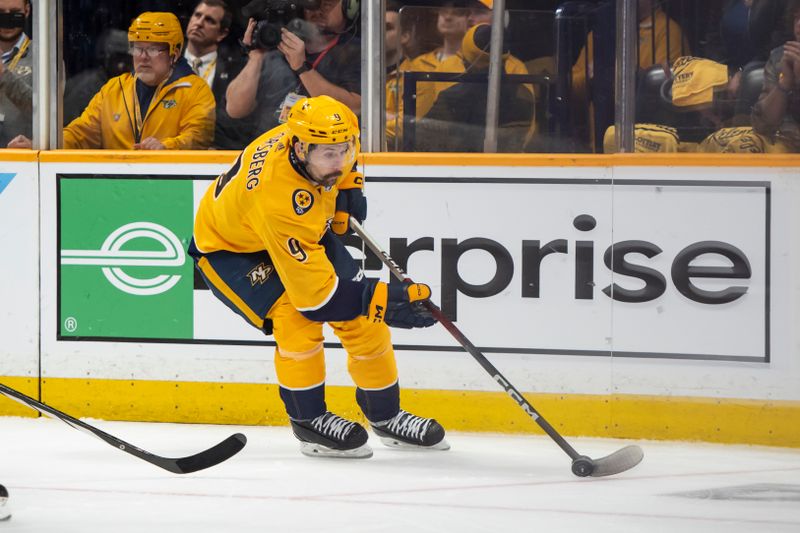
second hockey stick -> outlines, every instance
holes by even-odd
[[[40,402],[20,392],[0,383],[0,393],[51,418],[59,420],[74,428],[99,438],[114,447],[172,473],[181,474],[191,473],[214,466],[228,459],[242,450],[246,443],[246,437],[240,433],[232,435],[216,445],[208,449],[187,457],[171,458],[159,456],[135,446],[54,408]]]
[[[583,477],[589,476],[599,477],[617,474],[635,467],[643,458],[643,452],[639,446],[633,445],[626,446],[605,457],[594,459],[578,453],[542,416],[524,397],[499,371],[435,304],[427,300],[426,306],[434,316],[458,342],[511,397],[545,432],[572,460],[571,470],[576,476]],[[353,229],[389,269],[395,277],[402,281],[411,281],[408,275],[378,244],[352,216],[349,223]]]

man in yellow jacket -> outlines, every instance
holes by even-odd
[[[127,33],[134,66],[134,74],[127,73],[109,80],[92,99],[83,113],[65,128],[63,134],[64,148],[89,149],[151,150],[156,149],[207,149],[213,140],[215,119],[215,99],[207,83],[194,73],[182,55],[184,41],[182,29],[176,15],[164,12],[144,12],[133,21]]]
[[[404,72],[433,72],[446,59],[457,54],[461,49],[463,36],[467,33],[470,10],[466,0],[448,1],[438,10],[436,30],[442,39],[442,44],[431,51],[414,56],[413,52],[416,45],[413,35],[413,23],[408,19],[421,13],[427,13],[429,8],[403,8],[403,4],[397,0],[386,0],[386,62],[387,66],[386,105],[387,116],[386,125],[387,148],[391,151],[399,151],[402,146]],[[418,92],[420,87],[431,84],[422,83],[417,86]],[[405,9],[401,16],[401,8]]]
[[[435,102],[422,120],[418,122],[417,135],[417,150],[448,152],[482,152],[484,148],[488,83],[449,83],[439,82]],[[499,110],[498,123],[498,152],[522,152],[535,132],[535,97],[532,85],[507,82],[503,81],[500,87],[500,100],[502,104]],[[491,28],[488,24],[479,24],[469,29],[463,39],[463,44],[459,54],[466,73],[488,75]],[[514,68],[515,58],[508,53],[504,53],[503,58],[506,69]]]
[[[491,20],[493,5],[493,0],[473,0],[464,4],[473,6],[467,21],[469,28],[463,36],[461,43],[461,49],[456,53],[440,60],[432,71],[438,73],[469,73],[476,57],[485,55],[488,60],[488,43],[475,42],[476,33],[485,33]],[[426,117],[442,92],[456,85],[458,81],[447,82],[421,83],[417,85],[416,102],[416,119],[420,120]],[[504,53],[502,59],[505,74],[520,74],[525,75],[529,73],[523,62],[509,53]],[[530,120],[530,125],[521,144],[526,147],[535,133],[535,120]],[[533,84],[521,84],[523,88],[528,91],[532,99],[536,99]],[[409,70],[416,70],[423,60],[418,58]],[[427,149],[421,143],[417,143],[416,149],[421,150]]]
[[[264,133],[243,150],[231,168],[212,183],[199,204],[189,251],[213,294],[253,326],[276,338],[275,365],[281,395],[294,432],[305,455],[363,458],[373,455],[364,426],[328,411],[325,400],[325,369],[323,323],[329,323],[347,353],[347,368],[356,385],[356,400],[376,435],[388,446],[447,449],[443,427],[434,419],[418,417],[401,409],[397,369],[388,326],[408,328],[432,326],[436,321],[420,305],[430,297],[430,288],[423,284],[386,283],[366,277],[335,233],[346,234],[350,215],[362,221],[366,216],[366,201],[361,192],[363,176],[352,169],[358,153],[358,120],[345,104],[325,95],[299,100],[289,111],[286,123]]]

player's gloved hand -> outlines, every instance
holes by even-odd
[[[346,176],[338,186],[339,191],[336,201],[335,212],[331,228],[336,235],[346,235],[350,229],[349,226],[349,217],[353,216],[359,223],[363,223],[367,215],[367,200],[363,193],[364,177],[360,172],[353,171]]]
[[[408,329],[428,327],[434,325],[436,321],[424,303],[430,300],[431,292],[430,288],[427,284],[405,282],[388,284],[374,279],[366,279],[367,287],[364,293],[363,300],[362,313],[372,322],[384,322],[390,326]]]

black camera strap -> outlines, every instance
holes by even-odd
[[[336,46],[339,42],[341,36],[337,35],[317,56],[311,64],[310,70],[315,70],[320,63],[330,50]],[[303,83],[299,81],[297,90],[299,90]]]

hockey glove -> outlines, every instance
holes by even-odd
[[[426,284],[405,282],[389,284],[373,279],[366,279],[367,288],[364,293],[363,300],[362,314],[367,316],[371,322],[384,322],[389,326],[407,329],[429,327],[437,323],[425,305],[431,295],[430,287]]]
[[[367,211],[367,200],[363,193],[364,177],[362,173],[354,171],[347,175],[338,186],[339,191],[336,201],[335,212],[331,228],[336,235],[346,235],[350,229],[349,226],[349,217],[352,216],[361,224],[366,219]]]

